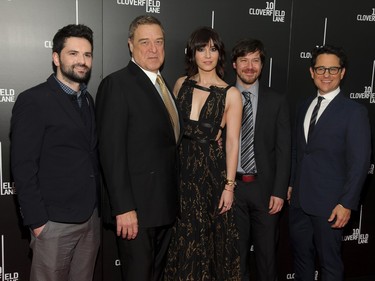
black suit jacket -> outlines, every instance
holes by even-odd
[[[356,209],[357,207],[362,187],[368,171],[370,163],[371,146],[370,127],[366,108],[358,103],[350,100],[340,92],[330,103],[318,120],[308,143],[306,143],[303,124],[308,107],[316,96],[312,96],[299,106],[296,117],[295,134],[293,145],[293,165],[291,183],[293,190],[291,205],[301,207],[306,213],[317,216],[329,217],[336,204],[342,204],[345,208]]]
[[[13,108],[11,122],[11,166],[23,218],[25,225],[40,225],[49,220],[58,222],[77,223],[87,220],[91,215],[97,203],[99,169],[97,151],[97,141],[95,129],[93,101],[92,97],[88,95],[93,130],[87,130],[78,111],[74,106],[71,99],[61,88],[52,74],[47,81],[20,94]]]
[[[269,199],[271,195],[285,199],[289,181],[291,157],[291,127],[289,107],[285,96],[263,85],[259,84],[258,101],[254,137],[254,152],[258,176],[257,181],[261,187],[260,189],[265,206],[268,208]]]
[[[111,215],[115,216],[136,209],[139,226],[144,227],[152,227],[170,224],[175,220],[177,208],[177,170],[178,166],[176,141],[167,110],[157,90],[145,73],[134,62],[129,62],[128,66],[106,77],[99,86],[96,101],[100,156],[104,178],[110,201],[111,209]]]

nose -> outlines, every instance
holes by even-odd
[[[245,64],[245,67],[252,69],[253,67],[253,62],[249,60],[249,62],[248,60]]]
[[[157,51],[157,47],[155,43],[153,42],[151,42],[150,45],[150,51],[155,53]]]
[[[211,53],[209,49],[206,49],[205,52],[205,56],[206,58],[210,58],[211,57]]]
[[[77,61],[79,64],[84,65],[86,64],[86,58],[84,54],[81,54],[77,56]]]

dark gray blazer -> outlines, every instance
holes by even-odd
[[[92,124],[90,131],[85,127],[79,112],[74,106],[71,99],[61,88],[52,74],[47,81],[20,94],[13,108],[11,122],[11,166],[21,210],[25,225],[41,225],[49,220],[58,222],[75,223],[83,222],[89,218],[98,202],[99,168],[97,150],[97,140],[95,128],[93,100],[91,96],[87,95],[90,107]]]
[[[291,127],[289,106],[285,96],[263,85],[259,84],[259,90],[257,110],[254,138],[254,150],[258,176],[257,183],[261,186],[260,191],[262,195],[264,205],[268,209],[270,195],[285,199],[290,175],[291,151]]]

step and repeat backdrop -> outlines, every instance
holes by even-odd
[[[327,44],[343,46],[349,55],[349,66],[342,88],[350,98],[367,106],[372,124],[374,145],[375,103],[374,81],[375,63],[375,6],[372,0],[363,0],[355,3],[333,0],[328,2],[323,0],[311,1],[277,0],[272,1],[254,0],[227,1],[223,0],[193,0],[187,1],[165,0],[71,0],[67,1],[51,0],[0,0],[0,193],[0,281],[25,281],[29,279],[30,253],[28,245],[29,231],[22,225],[17,204],[17,189],[11,178],[9,153],[9,127],[12,107],[19,93],[44,81],[52,73],[51,60],[52,38],[59,28],[71,23],[84,23],[94,30],[94,61],[92,77],[88,88],[94,97],[102,77],[125,66],[130,59],[127,44],[127,31],[130,23],[137,15],[150,14],[160,19],[164,26],[166,34],[166,60],[162,72],[169,84],[173,85],[178,77],[184,75],[184,56],[186,40],[192,31],[200,26],[211,26],[217,30],[225,43],[227,52],[226,82],[234,82],[235,76],[229,60],[231,48],[236,41],[244,37],[258,38],[264,42],[267,52],[267,60],[260,81],[287,95],[290,101],[292,117],[297,102],[316,92],[308,71],[312,47]],[[375,199],[374,156],[371,163],[359,210],[353,214],[343,236],[343,251],[347,280],[360,280],[363,276],[375,281]],[[117,257],[114,233],[110,229],[103,227],[102,244],[96,269],[95,280],[113,281],[120,280],[119,261]],[[287,206],[282,214],[279,253],[279,280],[294,280],[292,259],[288,237]],[[315,280],[320,280],[318,267]]]

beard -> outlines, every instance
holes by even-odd
[[[259,77],[259,75],[254,75],[256,76],[249,77],[245,75],[242,75],[242,72],[241,74],[237,74],[238,78],[246,85],[251,85],[255,83],[255,82]]]
[[[91,75],[91,68],[90,68],[85,65],[80,64],[76,64],[69,66],[66,65],[60,61],[60,70],[62,75],[66,78],[73,82],[79,83],[83,83],[87,84],[90,79]],[[83,74],[82,75],[75,71],[75,67],[84,67],[86,70],[87,71]]]

